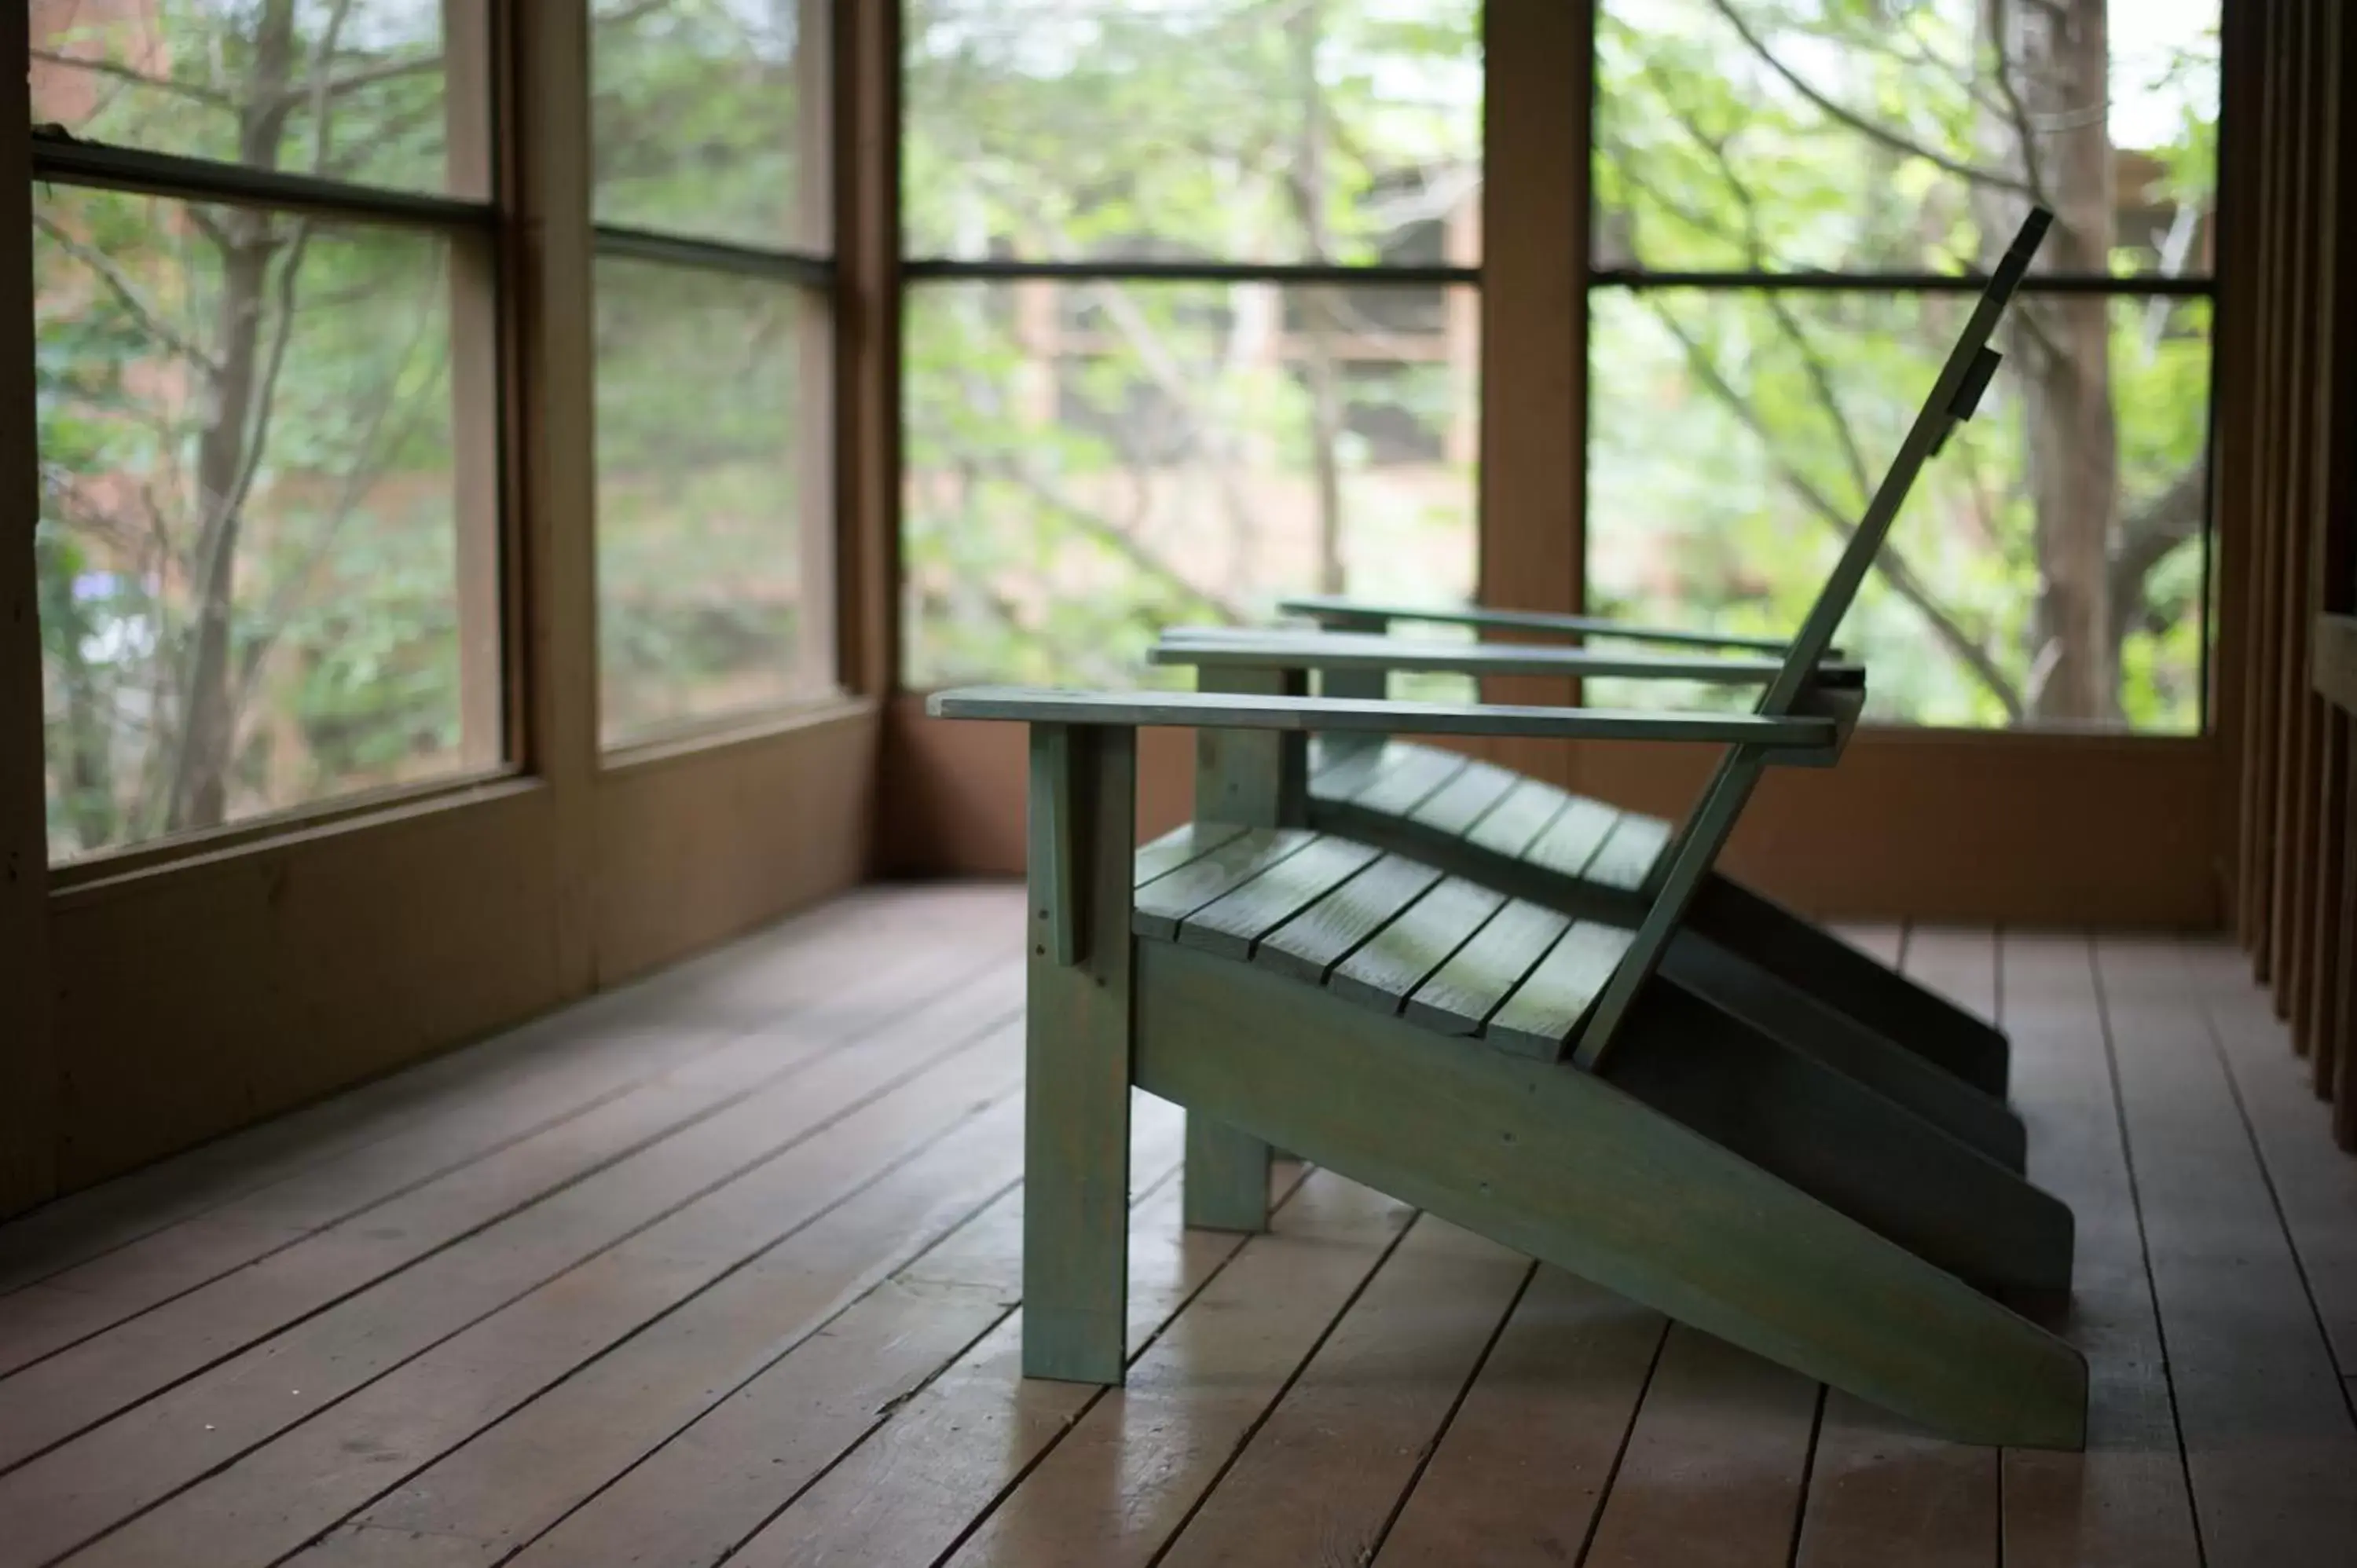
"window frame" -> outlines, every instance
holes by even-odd
[[[1480,261],[1470,263],[1338,263],[1320,260],[1285,262],[1125,259],[973,258],[909,253],[897,160],[893,178],[895,276],[893,304],[896,361],[912,289],[932,285],[1047,283],[1050,284],[1265,285],[1282,290],[1293,287],[1362,288],[1415,287],[1462,288],[1469,294],[1477,324],[1473,349],[1476,448],[1473,522],[1477,579],[1487,543],[1481,499],[1487,465],[1481,433],[1486,426],[1489,330],[1484,287],[1491,240],[1484,225]],[[905,464],[898,460],[898,435],[889,515],[895,618],[890,628],[890,691],[899,695],[913,629],[898,618],[905,586],[902,550]],[[906,17],[904,0],[886,0],[896,22],[889,67],[893,86],[892,138],[897,153],[908,134],[906,42],[898,23]],[[1480,138],[1485,172],[1490,143],[1486,84]],[[892,413],[897,432],[905,417],[905,403],[897,396]]]
[[[798,381],[805,417],[792,435],[798,448],[794,508],[801,581],[807,585],[799,635],[802,658],[823,652],[826,668],[807,688],[778,700],[658,723],[610,742],[606,740],[601,678],[597,716],[601,768],[671,760],[703,748],[778,733],[842,708],[853,692],[848,677],[856,663],[845,647],[840,539],[845,507],[837,438],[845,388],[838,345],[845,281],[839,256],[844,224],[842,76],[846,40],[838,0],[797,0],[798,26],[812,46],[797,50],[800,129],[818,145],[801,150],[812,179],[802,201],[826,209],[823,243],[767,246],[600,220],[595,211],[595,125],[590,126],[591,308],[594,320],[596,262],[609,259],[769,282],[795,290],[803,310],[798,351],[806,366],[823,366],[828,373]],[[596,0],[577,0],[587,11],[589,89],[595,91]]]
[[[479,800],[529,771],[522,662],[522,595],[517,569],[522,526],[510,445],[520,392],[513,345],[511,274],[514,263],[507,218],[513,202],[512,150],[500,128],[512,123],[510,30],[493,5],[461,3],[444,6],[446,93],[479,91],[469,129],[484,137],[482,197],[405,190],[89,140],[34,126],[28,137],[27,185],[111,190],[164,199],[315,215],[360,227],[440,236],[448,245],[450,338],[461,340],[470,324],[489,327],[490,353],[450,357],[454,486],[459,490],[457,600],[460,620],[462,751],[496,736],[496,754],[431,779],[346,791],[208,827],[137,840],[48,863],[49,886],[60,890],[103,883],[188,858],[209,856],[425,803]],[[468,614],[488,618],[496,636],[489,680],[468,680],[464,663]],[[465,44],[452,19],[471,21],[472,42]],[[485,701],[496,701],[495,715],[479,711]]]

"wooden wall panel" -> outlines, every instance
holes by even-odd
[[[875,793],[878,725],[874,704],[856,702],[741,742],[635,759],[607,772],[599,781],[596,857],[597,889],[597,982],[613,985],[851,886],[865,875]]]
[[[2330,664],[2340,640],[2319,638],[2319,616],[2357,610],[2357,461],[2348,435],[2357,411],[2357,164],[2344,145],[2357,124],[2349,98],[2357,75],[2357,30],[2336,0],[2259,0],[2229,10],[2224,69],[2227,102],[2245,117],[2230,124],[2221,188],[2235,196],[2232,227],[2249,232],[2236,256],[2250,264],[2222,274],[2222,306],[2235,395],[2219,401],[2222,469],[2236,478],[2222,509],[2221,559],[2242,616],[2228,642],[2246,706],[2232,734],[2240,783],[2236,900],[2240,933],[2320,1092],[2335,1098],[2335,1135],[2357,1150],[2357,1072],[2352,1072],[2351,966],[2357,954],[2357,886],[2351,879],[2352,785],[2347,716],[2330,711],[2318,691],[2340,689]]]
[[[882,771],[876,832],[877,874],[886,876],[1020,876],[1025,868],[1027,726],[1008,724],[937,721],[924,716],[922,696],[901,693],[884,708]],[[1194,731],[1153,728],[1139,733],[1137,833],[1142,843],[1187,821],[1193,801]]]
[[[504,532],[511,744],[522,778],[289,829],[242,829],[213,845],[140,854],[47,886],[40,697],[28,544],[37,479],[30,406],[28,223],[0,220],[0,493],[12,497],[0,564],[0,1215],[92,1182],[501,1028],[843,890],[866,873],[879,731],[874,702],[849,701],[748,734],[601,759],[597,735],[591,299],[586,8],[539,4],[492,6],[501,35],[501,212]],[[854,680],[879,679],[868,640],[889,594],[872,553],[847,576],[845,669]],[[27,117],[0,113],[0,174],[23,201]],[[838,179],[866,191],[868,229],[896,235],[890,181],[865,168]],[[881,333],[871,295],[839,373],[871,376]],[[853,21],[854,54],[888,44],[855,0],[824,0]],[[0,11],[0,61],[23,59],[24,14]]]
[[[548,868],[555,854],[554,801],[544,785],[518,782],[469,803],[423,805],[360,825],[342,825],[54,894],[51,923],[59,1043],[58,1155],[60,1190],[70,1190],[520,1020],[570,994],[561,974]]]
[[[26,72],[13,70],[0,112],[0,181],[5,181],[8,210],[0,213],[0,1216],[48,1197],[54,1186],[53,1133],[55,1083],[48,985],[47,866],[39,646],[34,579],[33,523],[38,509],[32,344],[28,121],[25,108]],[[0,12],[0,60],[20,59],[27,46],[27,13],[11,6]]]

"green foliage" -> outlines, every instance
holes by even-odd
[[[1469,587],[1471,477],[1465,465],[1369,451],[1374,427],[1420,429],[1432,448],[1472,389],[1450,374],[1353,374],[1373,395],[1340,422],[1315,417],[1315,347],[1296,336],[1272,355],[1254,335],[1255,288],[1094,287],[1131,302],[1125,331],[1074,292],[923,285],[913,294],[907,358],[908,678],[921,685],[964,679],[1133,680],[1154,629],[1175,616],[1258,615],[1278,592],[1320,586],[1450,598]],[[909,12],[905,187],[912,253],[1375,261],[1405,251],[1428,216],[1398,192],[1437,192],[1478,164],[1478,17],[1447,2],[1085,6],[931,1]],[[1818,267],[1921,273],[1985,264],[2057,159],[2057,124],[2090,124],[2048,102],[2060,64],[1996,50],[1970,0],[1633,0],[1603,7],[1598,39],[1597,250],[1603,265],[1740,271]],[[1590,300],[1590,600],[1651,619],[1774,634],[1796,625],[1962,321],[1950,296],[1599,290]],[[2057,622],[2061,535],[2042,522],[2032,432],[2056,441],[2058,391],[2092,367],[2040,352],[2043,307],[2023,307],[1999,388],[1917,492],[1843,637],[1873,663],[1878,718],[1969,726],[2063,718],[2186,730],[2200,718],[2200,516],[2175,505],[2203,461],[2209,351],[2201,311],[2115,305],[2104,364],[2118,462],[2107,480],[2114,629]],[[2115,114],[2176,138],[2137,148],[2168,172],[2166,189],[2125,191],[2095,263],[2126,271],[2171,265],[2169,202],[2206,209],[2214,175],[2214,36],[2153,41],[2154,23],[2114,28]],[[2050,684],[2059,650],[2116,670],[2116,708],[2081,714]],[[1440,312],[1424,308],[1414,325],[1336,351],[1362,373],[1436,348]],[[1341,535],[1344,583],[1320,583],[1316,538]],[[1686,702],[1695,693],[1631,686],[1598,699]],[[1232,510],[1247,510],[1257,549],[1232,548]],[[1447,497],[1394,508],[1400,528],[1379,520],[1380,497]],[[1321,462],[1336,470],[1338,505],[1318,496]]]
[[[495,678],[462,614],[460,528],[482,526],[481,433],[453,386],[482,386],[491,345],[461,334],[448,293],[458,257],[427,236],[59,188],[37,202],[43,508],[37,530],[54,845],[64,855],[457,768],[483,755],[466,684]],[[918,685],[975,678],[1128,682],[1163,624],[1264,615],[1280,592],[1321,588],[1446,601],[1473,589],[1476,417],[1469,290],[1144,284],[911,285],[904,364],[907,676]],[[1482,70],[1476,0],[906,0],[905,244],[916,255],[1347,262],[1478,260]],[[1980,34],[1974,0],[1615,0],[1599,18],[1596,238],[1606,266],[1947,270],[1985,262],[2032,181],[2018,126],[2088,123]],[[2025,310],[1996,391],[1917,495],[1842,638],[1873,664],[1879,716],[1984,725],[2058,716],[2043,684],[2059,654],[2107,661],[2118,696],[2098,720],[2178,730],[2200,722],[2204,547],[2198,523],[2210,371],[2204,307],[2115,303],[2103,352],[2040,348],[2059,318]],[[1600,290],[1591,298],[1590,596],[1600,608],[1752,633],[1794,625],[1957,325],[1951,296]],[[800,521],[825,491],[802,402],[827,360],[823,326],[790,285],[608,259],[597,267],[598,591],[606,730],[615,739],[786,698],[828,675]],[[85,137],[416,189],[481,189],[470,146],[453,168],[441,5],[429,0],[161,0],[150,15],[37,39],[36,113]],[[595,199],[601,220],[770,246],[823,242],[815,67],[793,0],[594,0]],[[2214,32],[2172,40],[2114,7],[2113,124],[2139,127],[2097,263],[2120,271],[2193,263],[2215,174]],[[2103,487],[2114,613],[2092,651],[2049,593],[2062,557],[2040,440],[2072,376],[2103,384],[2117,459]],[[189,738],[211,700],[234,721],[217,756]],[[245,351],[264,370],[242,400],[222,395]],[[219,625],[224,659],[207,688],[204,628]],[[1740,700],[1652,689],[1598,698]]]

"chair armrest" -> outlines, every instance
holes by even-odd
[[[1279,611],[1311,618],[1322,626],[1403,622],[1543,632],[1569,637],[1602,637],[1681,647],[1730,649],[1781,655],[1789,645],[1787,639],[1751,637],[1637,625],[1606,618],[1557,613],[1493,609],[1480,607],[1434,607],[1372,604],[1337,596],[1308,596],[1280,600]]]
[[[972,687],[936,693],[928,699],[928,714],[942,718],[1126,727],[1199,727],[1306,732],[1440,735],[1566,739],[1669,741],[1756,747],[1777,754],[1771,761],[1813,761],[1838,746],[1838,724],[1823,716],[1670,713],[1534,706],[1463,704],[1201,693],[1104,693],[1017,687]]]
[[[1236,632],[1228,628],[1175,628],[1166,630],[1147,657],[1152,664],[1204,668],[1350,669],[1459,673],[1469,675],[1543,675],[1684,680],[1720,684],[1768,684],[1782,668],[1780,660],[1689,653],[1602,652],[1589,648],[1522,644],[1459,644],[1362,634],[1303,631]],[[1866,673],[1859,665],[1821,663],[1816,684],[1829,688],[1863,685]]]

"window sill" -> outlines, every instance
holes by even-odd
[[[874,716],[879,709],[875,698],[829,693],[789,708],[766,710],[757,714],[718,718],[615,747],[601,754],[600,771],[604,776],[630,773],[677,764],[710,754],[759,744],[789,735]]]
[[[309,811],[281,814],[210,832],[100,854],[50,868],[51,904],[68,906],[154,883],[160,878],[211,868],[239,859],[287,851],[350,834],[393,831],[430,822],[448,813],[544,792],[549,788],[544,779],[503,773],[341,800]]]

